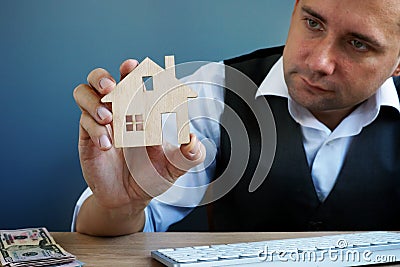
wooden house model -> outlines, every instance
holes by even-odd
[[[162,114],[175,113],[178,137],[178,143],[182,144],[189,143],[189,138],[188,99],[197,97],[197,93],[187,86],[183,84],[176,78],[175,69],[174,56],[165,56],[165,70],[149,58],[144,59],[137,67],[120,82],[112,92],[102,98],[101,101],[105,103],[112,102],[114,146],[118,148],[123,147],[132,147],[162,145]]]

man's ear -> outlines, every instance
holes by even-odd
[[[295,12],[300,0],[296,0],[295,3],[293,10],[292,15],[293,16]]]
[[[393,73],[392,76],[400,76],[400,64],[399,64]]]
[[[399,57],[397,59],[397,64],[398,64],[396,68],[394,70],[392,74],[392,76],[400,76],[400,54]]]

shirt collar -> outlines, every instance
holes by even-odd
[[[271,95],[289,98],[288,89],[284,79],[283,64],[283,57],[281,57],[274,65],[271,69],[266,77],[263,81],[258,89],[256,94],[256,98],[262,95]]]
[[[391,77],[390,79],[386,80],[385,82],[378,91],[376,95],[378,101],[377,101],[380,106],[388,106],[396,108],[400,113],[400,99],[395,86],[394,81]]]
[[[281,57],[274,65],[266,77],[263,81],[258,89],[256,94],[256,98],[262,95],[270,95],[284,97],[290,99],[287,86],[284,79],[283,64],[283,57]],[[395,108],[400,112],[400,102],[393,79],[389,78],[378,90],[377,93],[371,96],[376,98],[376,108],[380,109],[380,106],[389,106]]]

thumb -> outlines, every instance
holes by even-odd
[[[204,146],[196,136],[195,134],[190,134],[190,143],[181,145],[180,149],[174,149],[170,150],[170,153],[166,153],[167,158],[170,164],[174,166],[175,168],[180,170],[184,173],[203,162],[206,156],[206,150]]]
[[[127,59],[129,60],[125,60],[120,66],[120,80],[124,79],[127,75],[135,69],[139,64],[139,63],[137,60],[133,59]]]

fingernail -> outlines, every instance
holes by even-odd
[[[189,152],[191,156],[193,156],[197,153],[200,148],[200,143],[198,142]]]
[[[106,135],[101,135],[103,136],[100,136],[99,140],[100,146],[104,148],[108,148],[111,147],[111,143],[109,139]]]
[[[112,114],[107,108],[106,108],[102,106],[97,109],[97,113],[100,119],[103,120],[113,115]]]
[[[110,87],[112,87],[116,84],[113,81],[107,78],[102,78],[99,83],[101,88],[104,89],[106,89]]]

